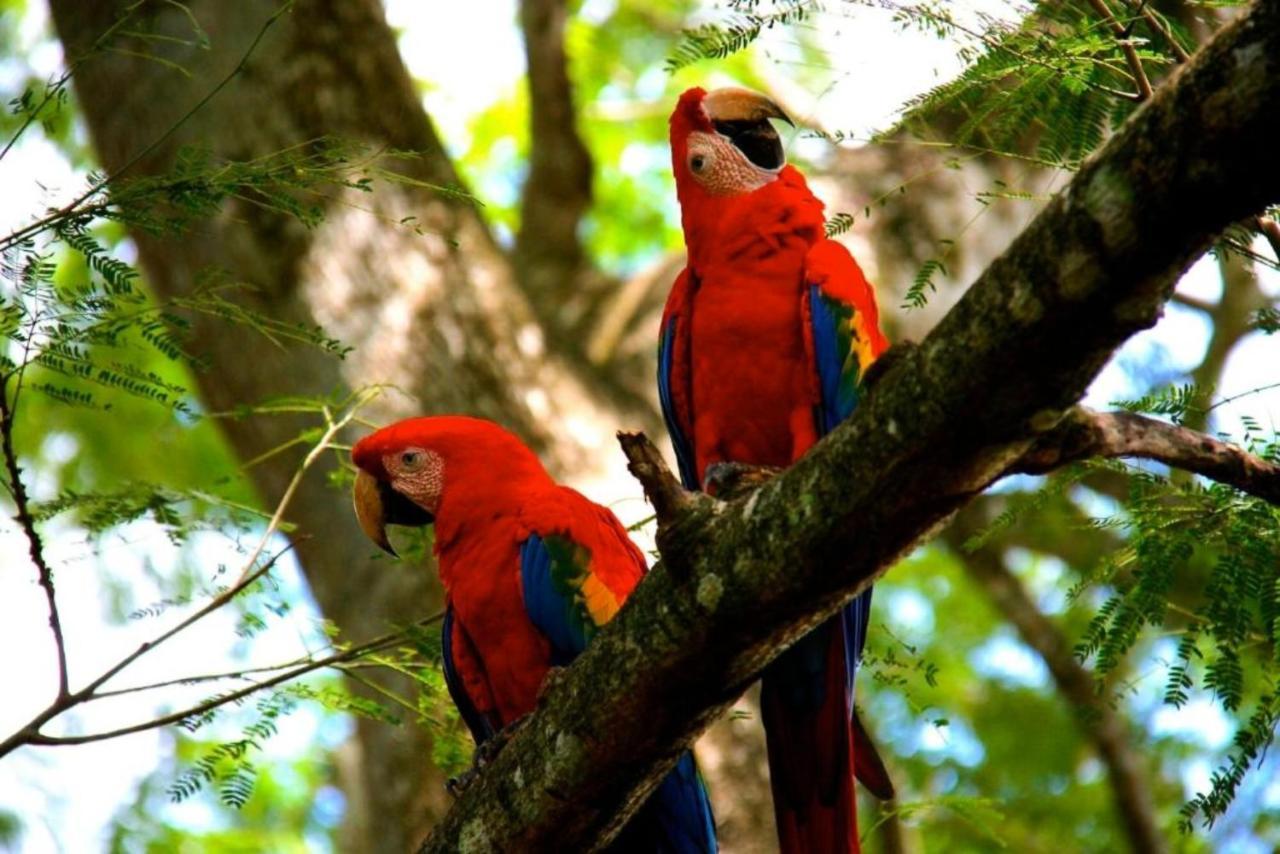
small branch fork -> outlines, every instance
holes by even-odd
[[[57,648],[59,668],[59,692],[53,701],[25,725],[0,742],[0,759],[23,744],[49,745],[76,744],[102,740],[172,724],[323,667],[340,665],[373,651],[384,649],[405,637],[404,631],[390,634],[320,659],[302,659],[264,669],[270,671],[285,669],[274,676],[184,710],[108,731],[76,736],[48,736],[40,732],[43,726],[69,709],[96,700],[127,693],[146,691],[180,682],[192,683],[245,676],[249,671],[181,679],[129,689],[98,691],[102,686],[145,655],[226,605],[272,570],[280,558],[293,548],[292,544],[261,561],[270,539],[279,531],[287,509],[304,475],[326,451],[334,448],[338,434],[351,423],[366,404],[381,391],[377,387],[356,392],[344,404],[345,410],[336,418],[327,406],[322,410],[326,423],[326,430],[300,464],[236,582],[186,618],[117,661],[78,691],[69,690],[65,644],[57,607],[51,571],[29,505],[12,440],[14,404],[8,397],[7,380],[0,385],[0,448],[17,509],[17,519],[27,537],[31,557],[49,601],[51,627]]]
[[[1280,465],[1200,432],[1130,412],[1099,412],[1083,407],[1074,407],[1009,468],[1007,473],[1043,474],[1084,459],[1129,457],[1154,460],[1234,487],[1280,508]],[[694,500],[694,494],[685,490],[665,462],[661,454],[645,434],[620,432],[618,438],[631,472],[641,484],[656,513],[660,529],[670,526]],[[735,465],[717,495],[723,499],[737,499],[782,470],[771,467]]]
[[[1094,457],[1134,457],[1154,460],[1228,485],[1280,507],[1280,466],[1235,446],[1190,429],[1129,412],[1099,412],[1077,406],[1055,427],[1047,433],[1015,464],[1013,471],[1034,474],[1044,473],[1071,462]]]
[[[675,520],[694,499],[693,494],[685,490],[667,465],[660,452],[643,432],[629,432],[619,431],[617,438],[624,454],[628,460],[628,470],[641,484],[646,496],[654,508],[661,528],[665,527]]]

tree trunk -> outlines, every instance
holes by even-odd
[[[197,378],[205,407],[215,412],[281,394],[320,394],[374,382],[391,383],[408,393],[385,396],[373,418],[455,410],[495,418],[519,432],[558,469],[581,472],[616,454],[609,431],[619,416],[603,416],[592,392],[559,359],[545,354],[542,335],[504,257],[472,204],[419,187],[379,184],[374,191],[325,200],[327,219],[316,229],[248,204],[234,203],[178,240],[133,233],[149,285],[161,298],[189,294],[209,267],[222,269],[255,289],[243,301],[273,318],[311,326],[318,324],[357,350],[343,362],[304,347],[282,349],[250,330],[214,320],[197,320],[195,347],[213,366]],[[421,154],[398,169],[414,180],[448,186],[460,183],[426,114],[377,0],[302,0],[270,29],[240,74],[128,174],[143,175],[166,169],[180,146],[204,145],[218,158],[249,159],[328,135]],[[124,39],[118,46],[180,64],[190,78],[163,63],[122,52],[98,53],[78,67],[74,84],[101,164],[112,175],[163,134],[236,67],[278,3],[197,0],[186,5],[210,37],[210,49],[174,41]],[[323,471],[312,473],[288,515],[304,534],[297,551],[320,610],[351,639],[362,639],[435,611],[441,599],[433,570],[407,570],[370,560],[372,551],[358,530],[345,495],[325,487]],[[363,719],[339,766],[359,771],[345,782],[350,804],[343,850],[402,852],[418,840],[448,805],[425,729],[410,722],[398,728]],[[81,55],[127,3],[51,0],[52,15],[69,58]],[[296,435],[303,425],[293,418],[254,418],[224,421],[226,435],[242,459],[249,459]],[[249,470],[265,504],[277,501],[299,460],[282,453]],[[192,40],[191,22],[177,5],[154,4],[132,28]],[[567,411],[596,434],[575,440],[546,430]],[[414,215],[422,235],[397,222]]]

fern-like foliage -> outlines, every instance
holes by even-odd
[[[1239,717],[1235,746],[1225,766],[1213,775],[1210,791],[1198,795],[1183,808],[1183,827],[1188,830],[1196,818],[1208,827],[1226,810],[1246,771],[1272,741],[1280,708],[1274,690],[1280,646],[1280,589],[1274,568],[1280,564],[1280,509],[1227,486],[1175,479],[1113,463],[1095,463],[1089,467],[1121,471],[1129,477],[1130,490],[1116,523],[1127,536],[1127,545],[1092,579],[1114,590],[1093,616],[1076,649],[1077,656],[1091,660],[1100,681],[1119,669],[1149,627],[1177,632],[1179,640],[1165,679],[1164,701],[1176,707],[1187,702],[1193,690],[1206,691],[1231,715],[1253,707],[1248,717]],[[1277,443],[1246,439],[1249,450],[1262,456],[1276,455]],[[1196,593],[1188,590],[1188,578],[1204,579]]]
[[[772,11],[761,11],[759,1],[734,3],[737,11],[721,22],[709,23],[682,32],[681,39],[668,58],[666,66],[669,73],[706,59],[722,59],[744,50],[759,38],[763,32],[777,26],[797,23],[806,19],[818,5],[814,0],[786,0],[775,4]]]
[[[855,221],[852,214],[845,212],[837,212],[825,222],[824,230],[827,238],[833,238],[849,231],[853,226]]]
[[[1138,398],[1113,401],[1112,405],[1130,412],[1168,416],[1174,423],[1182,424],[1191,414],[1202,414],[1207,411],[1208,392],[1192,383],[1165,387]]]

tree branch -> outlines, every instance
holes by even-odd
[[[851,417],[787,471],[742,500],[691,504],[676,519],[662,548],[663,559],[551,690],[544,703],[456,803],[422,851],[583,849],[605,845],[694,737],[735,698],[783,648],[838,609],[1010,468],[1078,400],[1114,350],[1132,334],[1155,323],[1179,276],[1225,226],[1280,198],[1269,127],[1280,104],[1280,0],[1261,0],[1219,34],[1119,130],[977,281],[928,337],[889,368]]]
[[[111,730],[71,736],[47,736],[36,733],[25,739],[25,743],[46,746],[67,746],[106,740],[177,723],[240,700],[257,692],[298,678],[321,668],[340,665],[357,659],[365,655],[388,648],[404,641],[408,636],[404,630],[390,633],[320,659],[309,660],[283,672],[235,691],[219,695],[188,708],[149,720]],[[424,626],[443,618],[443,611],[419,622],[417,626]],[[151,685],[131,690],[147,690],[160,685]]]
[[[584,256],[578,235],[580,220],[592,201],[592,161],[588,150],[578,133],[564,42],[568,12],[566,0],[521,0],[520,19],[526,53],[530,116],[529,173],[522,192],[520,229],[515,244],[515,268],[523,286],[540,314],[560,313],[576,293],[584,270]],[[554,329],[565,326],[562,317]]]
[[[1043,435],[1013,467],[1013,471],[1032,474],[1045,473],[1071,462],[1093,457],[1133,457],[1153,460],[1227,484],[1280,507],[1280,466],[1237,447],[1188,428],[1129,412],[1099,412],[1077,406],[1051,431]]]
[[[13,441],[15,408],[9,404],[9,375],[0,382],[0,439],[9,488],[16,510],[16,518],[28,543],[28,554],[37,571],[40,586],[45,592],[49,613],[49,624],[55,642],[58,671],[58,692],[56,700],[60,701],[68,696],[68,670],[65,644],[56,597],[52,571],[46,560],[42,541],[29,508],[29,498],[21,474]]]
[[[1153,90],[1127,29],[1116,18],[1104,0],[1089,0],[1090,4],[1111,30],[1122,50],[1137,88],[1141,100],[1148,100],[1153,94]]]

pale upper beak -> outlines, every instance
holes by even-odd
[[[419,526],[431,524],[434,520],[432,515],[395,490],[389,484],[362,470],[357,473],[353,490],[353,503],[358,522],[364,533],[379,547],[393,556],[398,556],[389,541],[386,530],[388,524]]]
[[[714,122],[759,121],[776,118],[794,126],[793,122],[775,102],[762,94],[740,87],[726,87],[711,91],[704,96],[702,104],[709,118]]]

